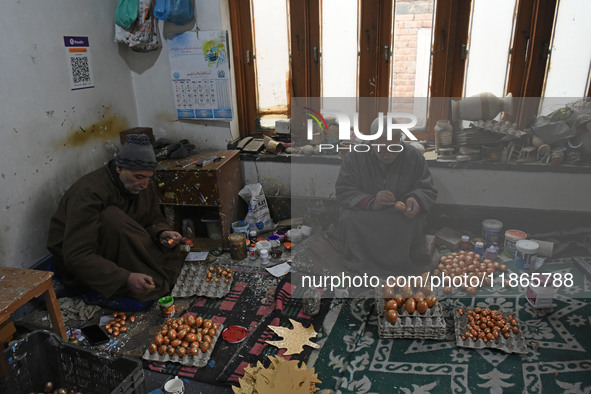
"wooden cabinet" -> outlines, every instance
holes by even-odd
[[[163,205],[194,207],[210,207],[216,209],[219,213],[222,230],[222,238],[224,247],[229,247],[227,238],[231,231],[231,222],[240,219],[240,198],[238,194],[242,187],[242,177],[238,150],[231,151],[214,151],[204,152],[179,160],[166,160],[160,162],[154,176],[154,180],[159,201]],[[191,163],[200,161],[211,156],[220,156],[221,160],[204,167],[198,167]]]

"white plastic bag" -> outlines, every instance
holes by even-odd
[[[247,184],[238,194],[249,206],[256,223],[257,230],[260,232],[265,231],[271,231],[274,227],[270,214],[267,203],[261,183]],[[246,221],[249,218],[245,218]]]

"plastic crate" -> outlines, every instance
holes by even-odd
[[[56,388],[63,387],[67,389],[75,388],[82,393],[145,393],[144,371],[140,360],[122,356],[114,357],[101,355],[77,345],[67,343],[54,333],[43,330],[39,330],[31,333],[14,345],[5,350],[5,355],[9,365],[10,376],[0,386],[0,393],[19,393],[42,392],[46,382],[52,381]]]

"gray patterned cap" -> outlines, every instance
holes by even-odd
[[[149,141],[148,136],[143,134],[131,134],[127,136],[127,142],[122,146],[121,150],[115,159],[115,163],[118,167],[135,170],[139,170],[154,171],[157,167],[157,163],[153,148]]]

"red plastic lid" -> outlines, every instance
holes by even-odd
[[[236,325],[232,325],[225,328],[222,332],[222,337],[229,343],[239,343],[243,341],[246,337],[249,331],[245,327]]]

